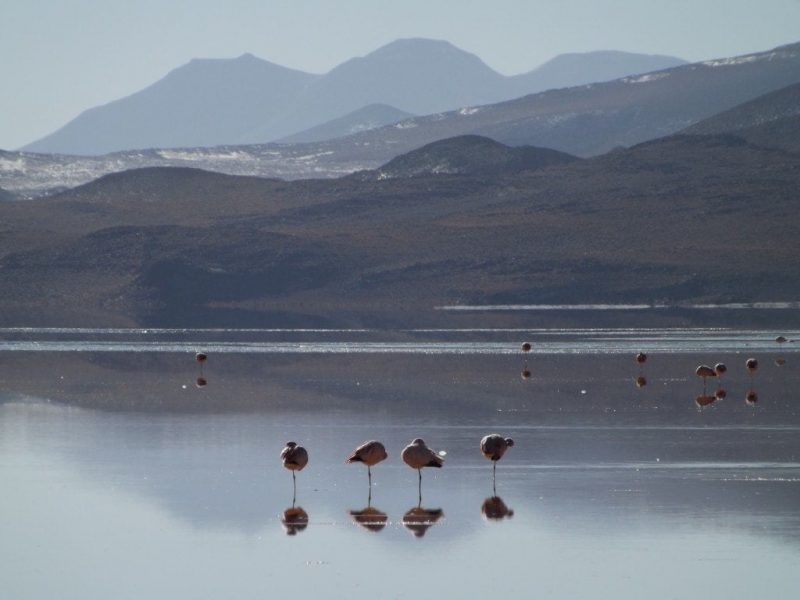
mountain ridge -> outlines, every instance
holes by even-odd
[[[364,56],[348,60],[321,76],[280,66],[247,53],[232,59],[194,59],[172,70],[159,80],[135,93],[103,105],[90,108],[54,132],[24,146],[23,151],[81,155],[97,155],[133,149],[189,147],[263,143],[298,133],[372,104],[383,103],[412,114],[428,114],[472,104],[494,102],[537,90],[535,70],[514,78],[499,74],[474,55],[443,41],[413,38],[396,40]],[[629,73],[638,67],[639,55],[620,54],[616,58],[619,70]],[[656,57],[660,61],[678,61],[682,59]],[[627,67],[625,61],[633,61],[636,66]]]

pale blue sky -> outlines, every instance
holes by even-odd
[[[800,0],[493,0],[174,0],[0,0],[0,148],[12,149],[51,132],[87,108],[133,93],[194,57],[232,57],[248,52],[285,66],[321,73],[349,58],[365,54],[399,37],[425,37],[444,39],[481,57],[489,66],[507,75],[527,71],[560,53],[608,49],[675,55],[690,60],[742,54],[800,40]]]

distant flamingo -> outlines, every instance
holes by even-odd
[[[697,367],[695,372],[697,376],[703,378],[703,396],[706,392],[706,381],[708,377],[715,377],[716,373],[714,369],[706,365],[701,365]]]
[[[758,369],[758,363],[757,359],[753,358],[748,358],[745,363],[746,368],[750,376],[750,382],[752,387],[753,381],[753,377],[755,373]]]
[[[647,359],[647,355],[646,354],[642,352],[638,352],[635,357],[635,359],[638,364],[642,364],[646,363]]]
[[[202,378],[203,372],[203,365],[207,360],[207,354],[203,352],[196,352],[195,359],[199,366],[200,370],[200,375]]]

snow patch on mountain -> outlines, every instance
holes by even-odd
[[[636,84],[637,83],[643,83],[655,81],[669,77],[671,73],[665,72],[658,73],[650,73],[638,76],[627,77],[622,79],[623,82],[628,83]]]

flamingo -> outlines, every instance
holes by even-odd
[[[294,492],[296,497],[296,477],[295,472],[300,471],[308,464],[308,453],[304,447],[298,445],[293,441],[289,441],[281,452],[280,455],[284,467],[292,471]]]
[[[703,378],[703,393],[705,396],[706,386],[706,379],[709,377],[715,377],[716,373],[714,369],[706,365],[701,365],[696,368],[696,375]]]
[[[441,468],[444,461],[442,457],[429,448],[421,438],[415,438],[411,443],[404,448],[401,454],[402,460],[409,466],[417,470],[419,477],[419,496],[421,504],[421,472],[422,468],[427,467]]]
[[[201,378],[203,375],[203,365],[207,360],[207,354],[203,352],[196,352],[195,359],[199,366]]]
[[[480,447],[481,451],[486,458],[492,461],[493,467],[493,489],[495,489],[496,464],[503,456],[507,449],[514,446],[514,440],[510,438],[505,438],[498,434],[490,434],[481,438]]]
[[[347,463],[351,463],[360,462],[366,465],[368,469],[368,478],[371,489],[371,467],[380,462],[386,459],[388,455],[383,444],[375,439],[364,443],[356,448],[346,460]]]

